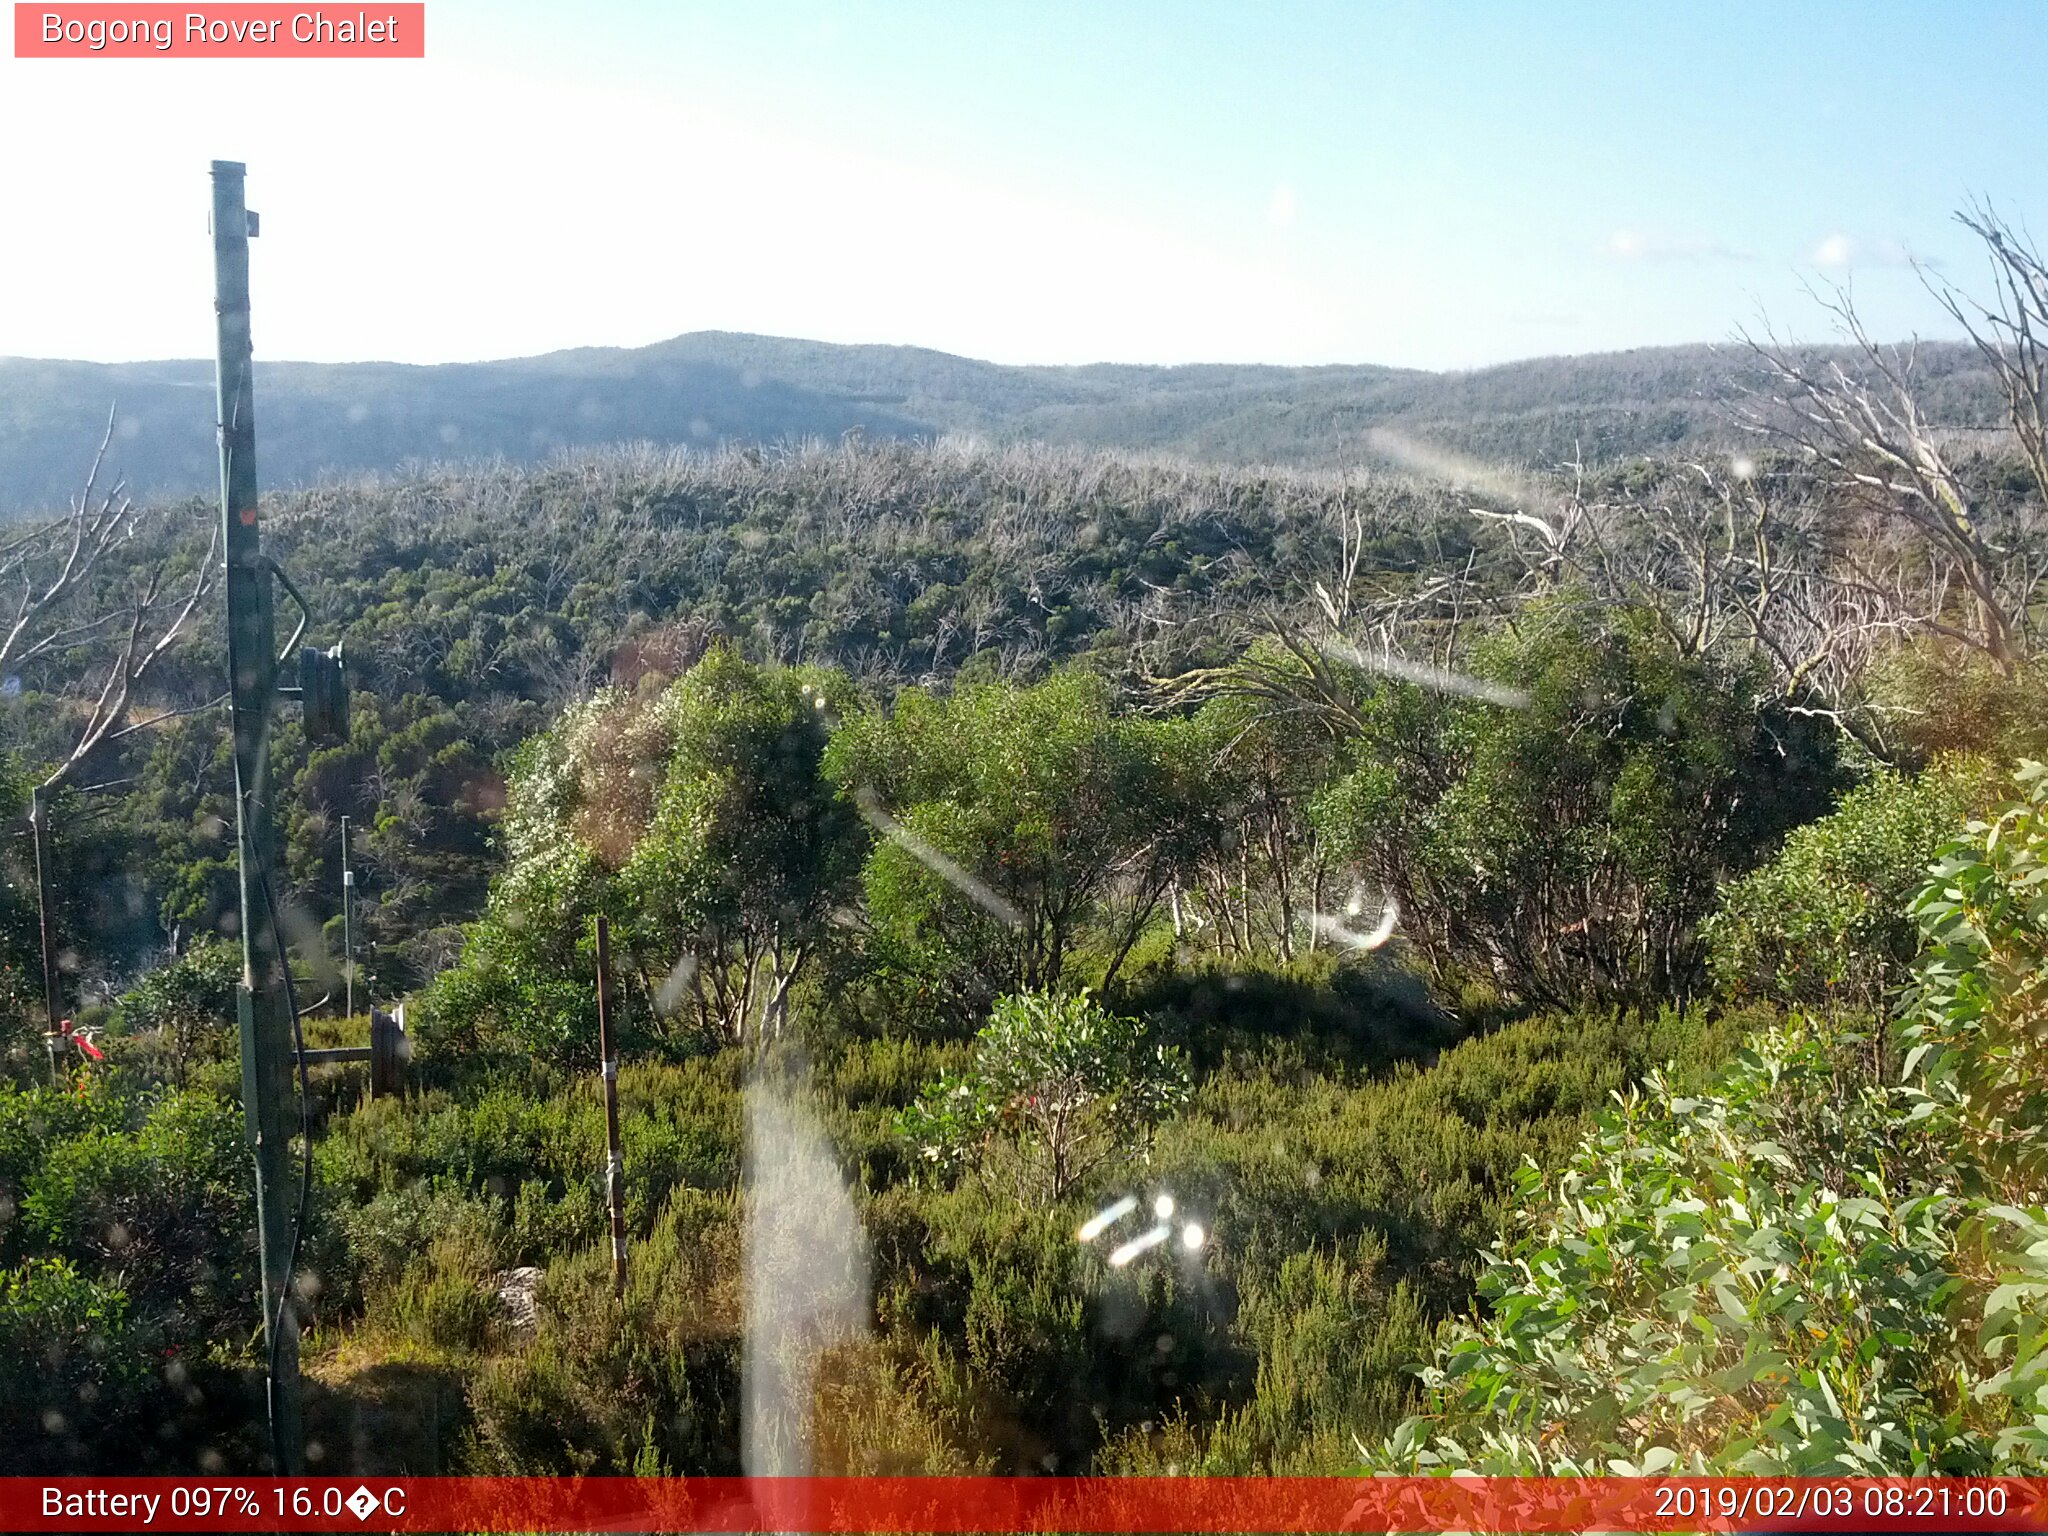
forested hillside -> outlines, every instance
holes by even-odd
[[[1873,347],[1852,370],[1800,353],[1758,356],[1769,409],[1740,452],[1663,454],[1568,470],[1253,470],[1070,447],[855,440],[822,447],[608,450],[522,465],[366,477],[266,497],[265,539],[349,664],[349,739],[311,747],[293,710],[273,734],[288,932],[311,1046],[361,1037],[338,1013],[342,816],[354,832],[357,1002],[406,1000],[415,1050],[403,1093],[370,1099],[354,1065],[309,1072],[307,1220],[298,1268],[313,1470],[1307,1472],[1346,1468],[2003,1471],[2036,1465],[2041,940],[2043,607],[2048,430],[2021,351],[1984,431],[1948,431],[1943,385]],[[0,647],[6,1080],[0,1087],[0,1459],[10,1470],[255,1468],[263,1462],[251,1208],[232,1000],[241,953],[210,507],[93,492],[0,552],[21,607]],[[628,1281],[613,1295],[597,1046],[599,916],[620,1041]],[[94,1050],[46,1056],[27,800],[47,802],[63,998]]]
[[[1386,431],[1431,448],[1544,469],[1572,459],[1597,462],[1730,440],[1725,406],[1763,375],[1744,346],[1648,349],[1602,356],[1541,359],[1446,375],[1370,366],[1014,367],[908,347],[848,346],[725,333],[699,333],[636,349],[585,348],[535,358],[429,367],[258,362],[264,472],[271,486],[305,485],[343,473],[394,470],[408,462],[543,462],[558,449],[628,442],[697,447],[838,440],[849,431],[875,438],[929,438],[958,433],[989,440],[1167,452],[1219,463],[1393,467],[1402,455]],[[0,357],[0,514],[57,506],[70,494],[111,409],[119,408],[114,466],[139,494],[205,493],[213,483],[212,364],[198,361],[108,365]],[[1938,424],[1982,429],[1998,420],[1998,386],[1969,347],[1946,343],[1922,349],[1920,396]],[[1853,349],[1814,349],[1807,356],[1853,358]]]

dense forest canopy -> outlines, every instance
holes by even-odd
[[[1968,370],[1865,344],[1848,356],[1755,348],[1756,394],[1713,447],[1534,467],[1447,433],[1399,470],[1247,469],[1088,448],[849,439],[833,446],[626,449],[338,482],[267,497],[266,538],[348,658],[348,739],[313,746],[291,712],[275,724],[286,922],[315,1045],[340,1040],[341,817],[352,826],[357,999],[408,1000],[415,1054],[403,1094],[366,1098],[351,1066],[310,1074],[310,1213],[299,1274],[315,1470],[739,1471],[743,1444],[825,1471],[1529,1470],[1980,1471],[2038,1464],[2040,1030],[2047,464],[2038,261],[1997,223],[1980,231],[2017,281]],[[4,666],[0,1335],[9,1467],[216,1468],[260,1463],[250,1208],[233,1024],[240,921],[208,506],[129,500],[99,482],[0,552],[22,596]],[[596,1043],[600,915],[619,1039],[629,1281],[612,1296]],[[45,805],[62,999],[99,1055],[46,1056],[28,803]],[[1955,432],[1950,387],[1969,373],[1983,419]],[[1122,388],[1116,369],[1008,385]],[[843,388],[900,358],[837,359]]]

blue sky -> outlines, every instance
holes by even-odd
[[[1015,362],[1369,362],[1460,368],[1529,355],[1724,338],[1744,323],[1820,337],[1828,325],[1805,285],[1848,280],[1874,331],[1946,333],[1907,257],[1970,285],[1984,268],[1948,214],[1973,194],[2048,225],[2048,104],[2038,86],[2048,14],[2039,3],[1690,4],[1032,3],[534,4],[428,0],[428,58],[418,62],[0,60],[0,130],[9,201],[42,236],[0,246],[0,353],[105,358],[202,354],[209,348],[203,171],[214,155],[246,159],[266,224],[257,267],[258,347],[268,357],[437,361],[648,341],[704,327],[914,344]]]

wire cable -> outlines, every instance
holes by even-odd
[[[313,1168],[311,1115],[302,1018],[296,1002],[281,911],[267,870],[261,882],[271,924],[271,933],[288,1010],[291,1014],[294,1054],[297,1071],[302,1163],[299,1193],[269,1337],[267,1377],[272,1406],[270,1425],[275,1474],[284,1475],[287,1464],[275,1409],[279,1358],[284,1322],[309,1211]]]
[[[270,1315],[266,1373],[270,1412],[269,1423],[274,1472],[282,1476],[288,1466],[277,1411],[280,1349],[286,1308],[290,1305],[292,1286],[309,1212],[312,1177],[312,1127],[302,1018],[296,1002],[280,908],[268,869],[259,880],[270,919],[272,943],[291,1020],[295,1063],[297,1070],[302,1161],[300,1187],[274,1312]],[[226,482],[232,477],[233,447],[228,437],[239,424],[242,395],[251,371],[251,358],[246,349],[236,361],[234,403],[229,421],[222,424],[223,518],[228,514]],[[247,806],[242,806],[240,820],[248,825]],[[274,701],[265,701],[266,720]],[[229,558],[224,538],[222,552],[224,561]],[[252,1009],[251,1026],[259,1024]]]

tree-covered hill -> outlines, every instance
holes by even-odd
[[[1758,373],[1744,348],[1678,347],[1519,362],[1468,372],[1438,374],[1371,366],[1292,368],[1243,365],[1012,367],[911,347],[841,345],[706,331],[635,349],[586,348],[515,360],[439,365],[258,363],[264,483],[281,487],[418,460],[539,462],[560,448],[635,441],[702,447],[811,438],[975,436],[988,439],[1172,452],[1211,461],[1333,467],[1388,461],[1387,429],[1431,447],[1529,466],[1633,456],[1726,437],[1728,403]],[[74,490],[112,407],[120,412],[109,463],[140,493],[204,492],[215,478],[211,363],[200,360],[111,364],[0,358],[0,514],[59,504]],[[1940,423],[1982,427],[1996,418],[1996,387],[1968,347],[1947,343],[1921,352],[1922,398]]]

